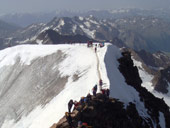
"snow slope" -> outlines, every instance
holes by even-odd
[[[146,72],[144,68],[143,67],[141,62],[136,60],[132,57],[134,64],[134,65],[138,67],[140,78],[141,76],[142,82],[142,86],[144,87],[156,97],[161,98],[163,98],[167,105],[170,107],[170,93],[166,94],[160,93],[153,89],[155,88],[152,86],[152,79],[155,77]],[[170,87],[167,89],[170,90]]]
[[[1,60],[1,68],[5,66],[11,66],[15,64],[16,60],[16,56],[19,56],[21,59],[20,63],[22,64],[31,65],[31,62],[39,57],[43,57],[57,52],[60,49],[65,57],[58,65],[52,65],[51,69],[55,70],[57,68],[59,72],[61,78],[69,76],[68,80],[62,92],[51,100],[48,104],[44,105],[39,105],[34,108],[29,114],[19,113],[23,115],[19,121],[15,123],[15,119],[10,119],[13,117],[6,117],[6,121],[3,123],[2,128],[6,128],[10,127],[15,128],[29,128],[40,127],[40,124],[45,128],[49,127],[55,122],[59,120],[64,114],[67,109],[67,104],[71,97],[72,98],[78,101],[81,96],[86,96],[91,89],[94,84],[98,81],[96,67],[96,57],[93,50],[89,49],[85,46],[73,45],[50,45],[46,46],[42,45],[38,46],[34,45],[25,45],[21,46],[17,46],[13,48],[4,50],[0,52]],[[8,99],[3,98],[0,102],[5,104],[5,106],[10,107],[11,104],[13,105],[14,103],[9,103],[4,102]],[[25,98],[17,94],[12,94],[17,96],[14,100],[21,98]],[[79,80],[73,80],[76,74]],[[45,75],[40,79],[44,79]],[[37,86],[39,85],[34,85]],[[59,85],[54,85],[57,86]]]
[[[16,118],[6,117],[6,118],[2,125],[2,128],[38,128],[36,127],[46,128],[50,127],[52,124],[59,121],[67,110],[67,104],[70,99],[79,100],[82,96],[86,96],[92,89],[94,85],[98,83],[99,79],[99,72],[104,83],[104,88],[110,88],[112,97],[116,98],[125,103],[125,108],[129,102],[133,102],[137,107],[138,113],[145,119],[151,117],[147,114],[147,110],[144,106],[143,102],[141,102],[138,92],[132,87],[126,84],[124,78],[118,69],[119,64],[117,59],[121,57],[121,53],[118,48],[110,44],[106,44],[106,46],[102,48],[97,48],[97,54],[95,53],[93,48],[89,48],[82,44],[78,44],[74,45],[48,45],[44,46],[28,45],[18,46],[0,51],[0,69],[7,65],[14,66],[16,61],[16,56],[20,56],[21,64],[27,65],[31,65],[33,61],[39,58],[43,58],[48,55],[50,56],[58,51],[62,52],[63,59],[55,65],[51,65],[49,72],[53,72],[57,69],[59,72],[59,77],[53,79],[65,78],[68,77],[68,79],[63,89],[47,103],[45,105],[40,104],[33,108],[32,111],[27,114],[21,113],[22,117],[16,120]],[[164,124],[164,120],[163,115],[160,114],[160,121],[163,126]],[[99,70],[97,65],[99,62]],[[44,79],[45,75],[40,79]],[[16,97],[19,98],[24,98],[22,97]],[[2,102],[0,98],[0,103]],[[10,107],[10,105],[6,107]]]

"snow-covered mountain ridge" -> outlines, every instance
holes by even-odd
[[[0,74],[2,74],[0,78],[0,114],[2,115],[0,119],[0,124],[2,128],[35,128],[40,127],[45,128],[50,127],[53,123],[58,121],[64,114],[67,109],[67,104],[70,99],[79,100],[81,96],[86,96],[90,92],[94,85],[98,83],[100,74],[104,84],[104,88],[110,88],[111,97],[119,99],[123,103],[125,108],[131,103],[135,105],[140,117],[147,121],[146,119],[152,120],[152,125],[155,127],[159,125],[163,128],[167,125],[167,117],[164,117],[164,110],[156,109],[158,113],[161,113],[161,119],[158,115],[155,120],[149,113],[149,110],[141,100],[140,94],[134,87],[127,85],[124,77],[118,68],[120,63],[116,60],[122,56],[120,50],[116,47],[107,43],[105,47],[97,49],[97,53],[95,53],[93,48],[87,48],[87,46],[83,44],[76,44],[74,45],[25,45],[17,46],[0,51]],[[160,124],[159,122],[164,122]]]

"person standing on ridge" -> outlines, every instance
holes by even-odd
[[[106,95],[108,98],[110,94],[110,90],[108,88],[106,91]]]
[[[68,112],[71,113],[71,109],[74,103],[72,99],[71,99],[68,104]]]
[[[93,88],[93,95],[96,96],[97,89],[97,85],[96,84]]]
[[[97,51],[97,47],[95,47],[95,54]]]
[[[100,91],[102,88],[103,82],[101,78],[99,81]]]

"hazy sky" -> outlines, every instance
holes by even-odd
[[[22,12],[20,13],[29,12],[44,12],[58,10],[74,10],[72,11],[80,10],[85,11],[83,10],[98,9],[106,9],[123,8],[127,8],[131,7],[136,8],[143,8],[147,9],[154,8],[169,8],[170,6],[170,0],[0,0],[0,11],[1,15],[3,13]]]

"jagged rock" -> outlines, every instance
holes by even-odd
[[[166,127],[169,128],[170,128],[170,113],[168,105],[165,103],[163,99],[156,98],[154,95],[149,92],[148,91],[147,89],[141,86],[142,80],[140,79],[138,71],[136,66],[133,65],[133,60],[131,58],[131,53],[127,51],[122,53],[123,57],[122,57],[118,60],[120,64],[119,67],[120,72],[122,73],[125,78],[128,85],[131,86],[132,86],[138,91],[141,98],[141,101],[143,101],[145,106],[148,110],[149,115],[151,116],[153,120],[157,123],[157,127],[160,127],[158,123],[159,117],[159,111],[163,113],[165,117]]]
[[[162,52],[158,52],[154,53],[153,54],[144,50],[139,50],[141,51],[136,51],[136,52],[139,56],[144,62],[146,64],[153,67],[167,67],[167,65],[170,65],[170,59],[166,54]]]
[[[160,71],[155,77],[153,81],[155,82],[155,90],[159,91],[157,92],[168,93],[168,87],[169,87],[168,83],[170,83],[170,66],[162,70],[160,70]]]
[[[143,69],[139,69],[141,68],[139,65],[138,69],[143,70],[150,74],[154,77],[152,80],[152,85],[156,91],[160,92],[165,94],[168,93],[168,89],[170,81],[170,58],[166,54],[162,52],[158,52],[153,54],[148,52],[144,50],[139,51],[135,51],[131,49],[124,48],[123,51],[126,51],[124,50],[131,52],[132,55],[134,59],[140,62],[141,62],[142,66]]]
[[[79,106],[79,111],[75,110],[74,109],[73,114],[71,114],[73,122],[74,127],[78,127],[77,126],[78,121],[86,122],[88,125],[94,128],[139,128],[150,128],[151,125],[153,127],[151,120],[149,118],[147,121],[140,117],[136,109],[136,106],[132,103],[130,103],[126,110],[124,107],[123,103],[117,100],[118,99],[109,98],[104,95],[100,94],[97,94],[97,96],[92,98],[89,102]],[[69,125],[66,120],[66,119],[65,115],[57,124],[57,125],[54,124],[52,128],[69,128]],[[75,112],[79,112],[75,114],[74,115]],[[150,123],[150,124],[148,123],[149,121]]]

